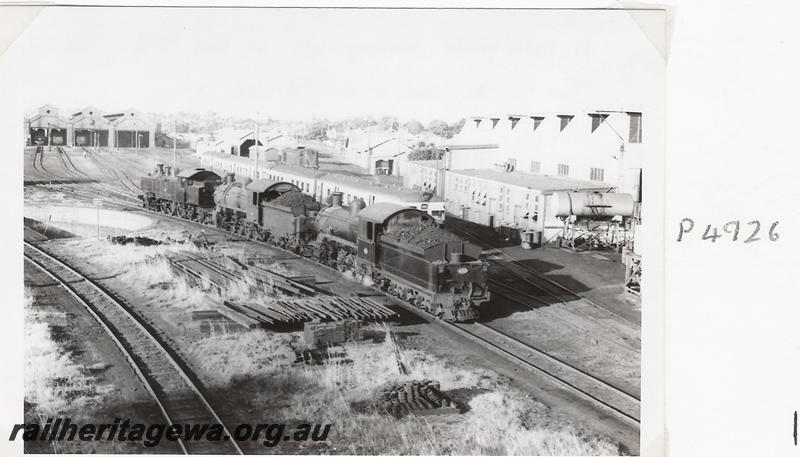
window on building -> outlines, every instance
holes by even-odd
[[[531,173],[534,173],[539,174],[541,171],[541,165],[540,161],[531,161],[530,170]]]
[[[603,114],[591,113],[588,115],[592,118],[591,131],[592,133],[605,121],[608,116],[607,114]]]
[[[558,115],[558,116],[560,120],[560,131],[564,131],[564,130],[569,124],[574,117],[573,115]]]
[[[509,116],[509,120],[511,121],[511,129],[513,130],[516,126],[520,119],[520,117],[517,117]]]
[[[629,143],[642,143],[642,113],[628,112],[630,124],[629,131]]]
[[[604,179],[604,170],[601,168],[591,168],[590,173],[590,180],[597,181],[603,181]]]
[[[533,130],[535,131],[540,125],[544,119],[544,117],[534,116],[532,117],[533,121]]]
[[[563,164],[558,164],[558,175],[561,176],[568,176],[569,174],[569,165]]]

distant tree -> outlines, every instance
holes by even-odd
[[[404,126],[411,134],[416,135],[424,131],[424,128],[423,124],[416,120],[410,120],[404,124]]]
[[[322,120],[317,120],[312,123],[306,136],[307,139],[321,141],[327,139],[327,133],[329,126],[327,122]]]
[[[428,131],[434,134],[439,136],[448,137],[449,129],[447,123],[441,120],[434,120],[429,123],[428,127]]]
[[[380,120],[378,124],[382,130],[387,130],[396,131],[398,128],[398,123],[395,117],[389,116],[383,116]]]
[[[453,124],[449,125],[448,130],[449,130],[448,134],[448,138],[452,138],[455,135],[459,133],[465,124],[467,119],[463,118],[457,122]]]
[[[410,151],[408,159],[412,161],[429,160],[439,160],[444,154],[444,150],[439,148],[432,144],[426,144],[423,142],[419,142],[415,148]]]

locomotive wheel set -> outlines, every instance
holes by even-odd
[[[142,204],[144,209],[218,227],[223,230],[288,250],[343,272],[350,272],[353,276],[436,316],[451,321],[467,321],[477,319],[479,305],[489,300],[487,264],[480,260],[480,247],[464,240],[440,227],[432,217],[423,211],[392,203],[376,203],[365,207],[363,200],[352,201],[349,207],[342,206],[340,193],[333,193],[328,206],[323,207],[312,196],[305,194],[294,184],[266,179],[252,181],[248,178],[236,180],[232,174],[227,174],[224,180],[213,172],[200,168],[179,172],[159,164],[154,172],[142,178]]]

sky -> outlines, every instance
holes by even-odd
[[[475,115],[567,111],[575,109],[624,109],[644,111],[660,102],[663,91],[664,58],[628,11],[593,11],[251,9],[45,8],[21,34],[2,58],[26,90],[22,100],[28,110],[49,102],[66,110],[91,105],[107,111],[134,107],[144,112],[211,111],[226,115],[300,119],[389,115],[426,122],[436,118],[451,121]],[[646,12],[658,20],[661,12]]]

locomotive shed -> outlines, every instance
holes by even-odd
[[[597,307],[593,316],[588,314],[591,306],[564,291],[558,292],[565,304],[547,294],[542,278],[533,278],[540,286],[529,285],[523,291],[546,302],[535,310],[526,310],[510,305],[514,298],[498,290],[490,304],[501,310],[493,323],[520,338],[541,337],[533,342],[582,368],[601,372],[604,378],[619,376],[608,381],[621,384],[638,377],[638,359],[634,341],[626,340],[627,334],[609,326],[636,329],[618,319],[618,314],[638,325],[636,312],[625,314],[631,307],[619,301],[613,274],[605,276],[594,273],[592,263],[615,262],[614,258],[599,258],[557,250],[531,252],[508,247],[486,245],[485,250],[493,261],[504,262],[510,257],[559,281],[558,271],[568,271],[572,279],[570,290],[585,296],[614,315],[607,315]],[[425,322],[413,313],[400,311],[401,320],[390,324],[402,346],[430,356],[455,372],[473,367],[493,372],[490,390],[499,388],[528,393],[549,408],[543,421],[574,426],[581,434],[605,436],[622,445],[625,452],[638,453],[638,429],[542,376],[538,376],[460,336],[442,330],[439,326]],[[221,403],[223,422],[254,422],[252,411],[264,405],[258,401],[275,401],[257,398],[258,382],[245,380],[238,384],[216,386],[213,379],[203,377],[211,369],[193,347],[207,338],[188,322],[188,308],[165,309],[168,304],[154,299],[153,290],[143,291],[119,278],[112,278],[121,270],[92,263],[89,241],[62,240],[44,243],[54,252],[79,264],[85,264],[90,275],[103,279],[104,283],[128,300],[162,335],[212,389],[209,399]],[[129,170],[135,158],[100,154],[96,158],[67,149],[65,153],[73,163],[46,152],[39,167],[32,167],[35,161],[26,155],[26,175],[41,185],[46,182],[44,193],[55,192],[74,204],[89,201],[92,193],[107,192],[105,207],[129,211],[134,202],[126,197],[139,175]],[[343,280],[341,274],[276,248],[242,240],[214,229],[156,214],[147,213],[156,223],[144,232],[155,236],[185,232],[198,236],[202,228],[205,240],[221,244],[226,243],[255,257],[273,260],[300,275],[315,275],[318,286],[337,294],[376,294],[375,290]],[[630,355],[632,372],[624,375],[606,369],[622,351],[631,351],[621,347],[623,343],[634,348]],[[493,264],[489,272],[494,279],[514,275]],[[460,387],[466,401],[483,387]],[[374,297],[398,310],[402,307],[393,297]],[[580,303],[584,310],[576,314],[564,309],[571,303]],[[586,341],[597,347],[597,352],[585,352]],[[586,331],[600,335],[593,344]],[[626,389],[638,392],[638,385],[628,383]],[[236,398],[242,406],[234,407],[228,398]],[[28,196],[34,199],[43,197],[32,190]],[[610,356],[600,357],[610,347],[614,347]],[[286,341],[292,337],[281,334],[278,341]],[[475,232],[475,239],[488,239]],[[523,270],[517,274],[533,275]],[[591,360],[601,361],[591,366]]]

